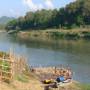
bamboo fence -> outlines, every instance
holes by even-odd
[[[0,81],[9,81],[13,80],[14,76],[14,75],[18,74],[22,74],[26,67],[26,59],[23,57],[18,56],[17,58],[10,50],[9,56],[10,57],[6,58],[3,56],[4,57],[0,58],[0,62],[2,62],[0,65]],[[8,65],[8,66],[3,64],[3,63],[7,63]],[[8,70],[4,70],[7,68],[8,68]]]

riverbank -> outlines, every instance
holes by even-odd
[[[31,71],[29,76],[28,77],[26,76],[23,77],[23,75],[19,76],[19,78],[14,78],[12,82],[10,83],[1,82],[0,85],[0,90],[36,90],[34,89],[41,90],[46,90],[45,88],[47,86],[51,84],[44,84],[41,82],[41,78],[39,77],[41,74],[41,71],[44,71],[42,73],[47,73],[47,74],[52,71],[53,71],[53,68],[49,67],[50,68],[43,67],[45,68],[34,68],[36,71],[33,72]],[[57,88],[49,87],[49,89],[46,89],[49,90],[90,90],[90,85],[82,84],[76,81],[73,80],[67,83],[61,83]]]
[[[38,30],[24,31],[19,31],[21,32],[17,33],[18,37],[22,38],[23,39],[30,40],[28,39],[39,41],[50,41],[55,40],[66,39],[71,40],[86,39],[90,39],[90,29],[88,28],[89,29],[80,28],[78,29],[64,30],[59,29],[61,30],[57,29],[43,30]]]
[[[16,56],[15,54],[11,52],[11,51],[10,49],[10,53],[2,52],[1,50],[0,55],[0,90],[35,90],[33,89],[43,90],[41,86],[41,82],[37,79],[38,77],[31,72],[28,65],[27,64],[25,57],[21,58],[20,56]]]
[[[43,90],[43,87],[42,89],[41,84],[37,79],[30,77],[30,79],[28,79],[28,82],[21,81],[23,80],[23,77],[20,82],[20,80],[14,80],[10,83],[0,82],[0,90]]]
[[[7,31],[4,29],[1,30],[0,28],[0,33],[5,33]]]
[[[46,90],[42,87],[44,86],[41,86],[41,84],[34,80],[35,81],[31,80],[30,83],[24,83],[17,81],[15,81],[11,84],[4,83],[0,83],[0,90],[36,90],[34,89],[39,90]],[[90,90],[90,85],[81,85],[80,83],[74,82],[65,86],[62,86],[58,89],[58,88],[53,89],[51,88],[48,90],[59,90],[60,89],[61,90]]]

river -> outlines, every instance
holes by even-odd
[[[15,51],[14,52],[20,55],[22,55],[26,57],[27,57],[29,65],[36,66],[60,66],[62,63],[62,65],[71,67],[74,72],[73,75],[74,80],[76,80],[82,83],[90,83],[90,41],[88,40],[59,40],[61,41],[55,40],[54,42],[50,43],[46,42],[45,44],[43,41],[43,43],[35,41],[30,40],[29,42],[25,40],[22,40],[18,38],[15,36],[8,35],[8,34],[4,32],[0,32],[0,50],[3,51],[9,52],[10,47],[11,48]]]

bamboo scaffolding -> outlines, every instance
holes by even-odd
[[[9,80],[9,81],[13,80],[15,74],[16,75],[16,74],[22,74],[25,69],[27,64],[26,59],[22,56],[22,57],[18,56],[17,58],[12,51],[10,48],[9,57],[5,58],[5,56],[2,57],[2,58],[0,58],[0,61],[1,61],[1,65],[0,65],[0,81]],[[8,65],[5,65],[3,63],[8,63]],[[8,70],[5,70],[5,68],[8,68]],[[9,66],[8,66],[9,65]]]
[[[13,65],[14,61],[12,57],[11,51],[10,50],[9,58],[8,59],[4,58],[4,54],[2,58],[0,58],[1,63],[2,62],[0,66],[0,81],[7,80],[7,78],[10,82],[12,80],[13,76]],[[6,66],[2,64],[7,62],[9,65],[10,66]],[[8,70],[3,70],[6,68],[10,69]]]

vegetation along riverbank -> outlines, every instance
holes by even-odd
[[[67,90],[65,89],[70,90],[88,90],[90,89],[90,85],[85,84],[85,85],[75,81],[71,79],[71,80],[67,82],[63,82],[59,84],[58,83],[58,87],[54,86],[57,84],[55,84],[57,75],[60,74],[64,73],[68,70],[72,70],[68,68],[68,69],[63,68],[51,67],[39,67],[41,68],[37,67],[37,68],[32,67],[28,67],[28,66],[25,59],[18,57],[18,60],[16,56],[16,59],[11,52],[11,55],[4,52],[0,52],[0,90],[33,90],[38,89],[36,90]],[[10,75],[9,70],[12,69],[14,73],[13,75],[12,73],[13,77],[13,78],[10,79],[12,80],[9,79]],[[50,82],[46,84],[41,81],[45,80],[47,79],[46,83],[49,79],[50,81]],[[9,63],[10,56],[12,58],[10,59],[14,59],[16,61],[11,62],[13,60],[10,61]],[[14,63],[13,64],[13,66],[17,67],[15,68],[11,67],[11,63]],[[4,77],[9,77],[7,78],[2,78]],[[4,62],[3,60],[4,58]],[[8,62],[7,60],[8,58]],[[65,72],[62,72],[63,71]],[[47,88],[48,86],[48,89]]]
[[[63,39],[72,40],[84,39],[88,39],[89,41],[90,37],[90,29],[79,29],[65,30],[53,29],[49,30],[51,29],[47,30],[42,30],[34,31],[36,30],[28,31],[21,31],[18,33],[17,34],[18,37],[26,40],[30,40],[31,38],[31,40],[42,41],[51,41]]]

